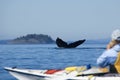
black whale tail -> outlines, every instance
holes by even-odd
[[[86,39],[76,41],[69,44],[66,44],[68,43],[64,41],[58,37],[57,36],[56,42],[57,46],[63,48],[74,48],[78,46],[87,40],[84,40]]]

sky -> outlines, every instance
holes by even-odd
[[[120,29],[120,0],[0,0],[0,40],[7,39],[13,39],[17,37],[23,36],[29,34],[43,34],[51,36],[54,40],[55,39],[58,37],[62,38],[64,40],[69,40],[88,39],[100,39],[109,38],[111,35],[112,31],[116,29]]]

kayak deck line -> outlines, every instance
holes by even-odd
[[[47,71],[51,71],[49,70],[41,70],[27,69],[21,69],[15,68],[5,67],[4,69],[8,71],[11,75],[20,80],[104,80],[102,79],[107,80],[120,80],[120,74],[110,73],[105,73],[99,74],[98,75],[96,74],[91,75],[93,74],[80,75],[77,75],[77,73],[78,72],[74,71],[68,73],[64,70],[57,71],[55,70],[56,72],[52,74],[46,74]],[[92,71],[93,71],[94,67],[93,69],[84,71],[82,71],[86,73]]]

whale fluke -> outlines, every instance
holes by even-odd
[[[57,46],[61,48],[74,48],[78,46],[87,40],[84,40],[86,39],[76,41],[68,44],[68,43],[64,41],[58,37],[57,36],[56,42]]]

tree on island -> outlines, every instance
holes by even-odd
[[[18,37],[15,39],[10,41],[11,44],[48,44],[56,42],[50,37],[50,36],[42,34],[28,34],[25,36]]]

